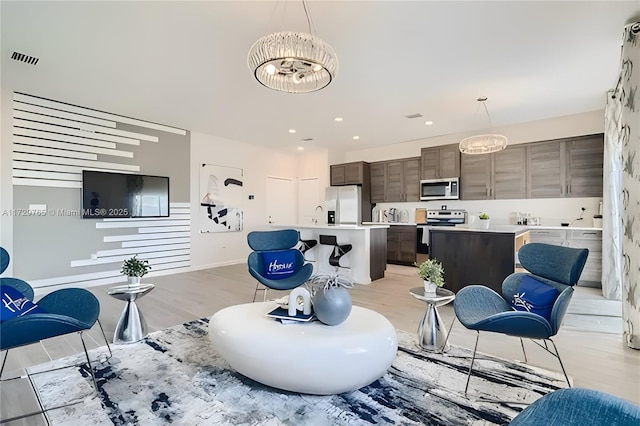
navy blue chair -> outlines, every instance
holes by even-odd
[[[0,370],[0,381],[6,381],[18,378],[1,379],[9,352],[12,349],[39,342],[46,339],[71,333],[79,333],[95,391],[98,390],[95,379],[94,373],[83,336],[83,332],[92,328],[97,321],[111,357],[111,349],[99,320],[100,305],[96,297],[87,290],[78,288],[66,288],[49,293],[35,303],[39,309],[38,312],[17,316],[0,322],[0,351],[5,353]],[[3,301],[9,286],[19,292],[32,303],[34,299],[34,289],[26,282],[17,278],[5,277],[0,277],[0,285]],[[11,257],[4,248],[0,247],[0,273],[4,272],[8,266]]]
[[[305,261],[304,256],[300,250],[295,249],[299,241],[299,231],[292,229],[283,229],[285,230],[263,231],[256,231],[250,232],[247,236],[247,240],[248,244],[253,251],[248,257],[248,268],[249,272],[258,282],[255,289],[253,301],[255,302],[256,296],[259,289],[259,284],[264,285],[264,298],[266,301],[266,293],[268,288],[276,290],[290,290],[299,286],[307,281],[310,277],[313,271],[313,266]],[[275,253],[284,251],[292,251],[294,257],[293,274],[281,279],[274,279],[265,275],[265,264],[263,260],[263,253]]]
[[[508,425],[513,426],[545,426],[552,425],[573,426],[596,425],[619,426],[636,426],[640,424],[640,407],[617,397],[595,390],[580,388],[573,388],[569,389],[561,389],[550,393],[539,399],[519,413]]]
[[[526,363],[527,359],[522,338],[530,338],[539,346],[558,359],[568,385],[571,386],[557,348],[551,337],[557,335],[573,293],[573,287],[578,281],[588,256],[588,250],[538,243],[530,243],[521,247],[518,253],[519,262],[529,273],[516,272],[510,275],[502,282],[502,296],[487,287],[479,285],[473,285],[465,287],[457,293],[453,304],[456,317],[466,328],[477,332],[473,355],[469,369],[465,391],[465,395],[468,388],[477,349],[480,331],[494,332],[519,337]],[[544,285],[551,286],[557,290],[558,295],[552,303],[549,319],[532,312],[515,310],[512,303],[518,296],[522,279],[526,276],[533,277]],[[554,351],[550,350],[547,342],[552,343]],[[543,340],[544,345],[534,340]]]

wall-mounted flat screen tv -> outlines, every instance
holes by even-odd
[[[169,217],[169,177],[82,170],[82,200],[83,218],[87,219],[94,218],[124,218]]]

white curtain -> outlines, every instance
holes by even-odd
[[[621,166],[622,146],[620,138],[622,106],[618,95],[612,90],[607,93],[607,102],[605,112],[605,134],[603,180],[603,216],[602,251],[603,255],[602,262],[602,295],[608,299],[621,300],[622,288],[622,228],[620,195],[621,191]]]
[[[619,100],[622,108],[619,138],[622,150],[621,200],[622,212],[622,295],[624,335],[630,348],[640,349],[640,187],[640,94],[638,90],[640,83],[640,21],[625,26],[624,32],[621,69],[615,95]]]

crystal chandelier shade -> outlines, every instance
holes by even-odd
[[[460,152],[467,154],[485,154],[500,151],[507,147],[507,139],[504,135],[496,134],[485,134],[483,135],[477,135],[466,138],[460,142],[459,147]]]
[[[338,59],[332,47],[317,37],[307,33],[283,31],[270,34],[259,39],[250,49],[247,60],[249,67],[258,81],[266,87],[276,90],[291,93],[305,93],[319,90],[325,87],[335,78],[338,66]]]
[[[488,133],[488,134],[475,135],[461,140],[459,144],[459,149],[461,153],[474,155],[494,153],[502,150],[506,148],[508,143],[506,136],[499,134]],[[488,117],[490,130],[492,129],[491,120],[486,104],[487,97],[481,97],[476,100],[482,104]]]

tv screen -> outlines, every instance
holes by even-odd
[[[93,171],[83,170],[82,199],[83,218],[126,218],[169,217],[169,177]]]

